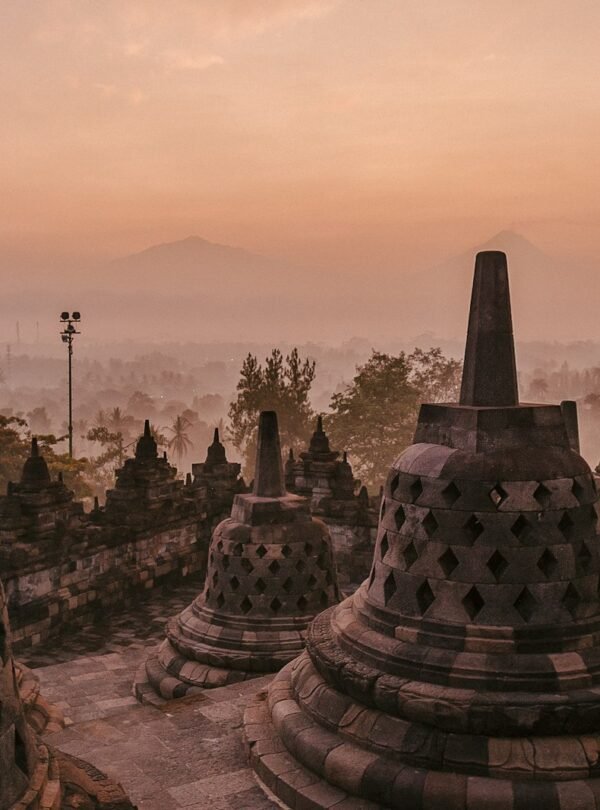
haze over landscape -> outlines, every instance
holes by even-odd
[[[86,311],[86,339],[311,339],[337,342],[356,334],[374,341],[430,333],[455,339],[463,333],[474,250],[487,244],[509,251],[516,325],[520,339],[600,340],[598,255],[600,92],[597,86],[599,5],[591,0],[575,0],[567,15],[560,0],[505,2],[357,0],[224,0],[220,2],[90,2],[25,0],[7,5],[0,37],[0,91],[4,99],[1,181],[0,264],[3,279],[2,340],[14,340],[17,319],[24,339],[38,320],[41,337],[52,339],[55,312],[72,305]]]
[[[560,0],[490,0],[475,4],[466,0],[222,0],[218,2],[117,0],[25,0],[7,5],[0,34],[0,89],[3,99],[0,241],[0,378],[3,414],[25,416],[37,431],[65,432],[65,351],[59,337],[58,313],[66,309],[84,313],[76,348],[76,416],[80,421],[80,451],[96,456],[100,449],[83,436],[115,407],[132,418],[127,439],[132,442],[146,406],[165,425],[185,411],[197,419],[194,449],[184,461],[196,459],[213,424],[226,419],[247,352],[262,360],[275,346],[288,353],[294,345],[317,365],[310,403],[323,412],[375,349],[393,354],[439,346],[448,358],[462,358],[474,256],[478,250],[503,250],[508,254],[522,397],[577,398],[581,405],[584,449],[592,461],[600,449],[600,376],[599,167],[600,105],[598,37],[600,6],[591,0],[575,0],[567,14]]]

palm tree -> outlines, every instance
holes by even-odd
[[[191,449],[193,448],[193,444],[185,431],[192,425],[183,415],[178,415],[171,426],[166,428],[172,435],[167,444],[168,448],[174,452],[178,460],[178,465],[181,469],[183,456]]]

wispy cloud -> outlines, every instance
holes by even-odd
[[[217,65],[223,65],[225,60],[221,56],[214,54],[197,54],[191,53],[178,49],[168,49],[163,52],[164,63],[168,70],[179,71],[202,71]]]

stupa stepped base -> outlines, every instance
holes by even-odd
[[[246,743],[250,760],[258,776],[277,797],[291,808],[349,808],[399,808],[406,810],[528,810],[596,810],[600,805],[600,734],[547,737],[492,737],[446,733],[425,724],[409,722],[363,705],[331,688],[317,671],[306,652],[276,675],[264,700],[247,711],[244,719]]]
[[[146,662],[144,672],[139,672],[134,685],[134,693],[140,700],[144,700],[144,684],[149,684],[162,699],[167,700],[189,696],[208,688],[218,688],[276,671],[292,660],[304,649],[307,618],[256,619],[251,623],[241,617],[221,617],[218,625],[211,623],[211,615],[204,621],[202,608],[193,603],[178,620],[168,622],[167,638]],[[180,628],[187,613],[192,619],[193,635],[182,635]]]
[[[15,662],[15,673],[19,694],[24,707],[27,721],[37,734],[41,734],[57,732],[64,728],[64,715],[60,709],[48,703],[40,693],[39,680],[32,670],[19,662]]]

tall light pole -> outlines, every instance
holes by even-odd
[[[75,311],[72,315],[68,312],[62,312],[60,318],[61,323],[64,327],[60,334],[63,342],[67,344],[68,350],[68,428],[69,450],[69,457],[73,458],[73,431],[72,408],[72,366],[73,344],[74,336],[81,333],[76,329],[75,324],[80,322],[81,317],[79,312]]]

